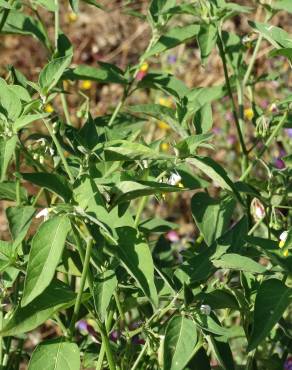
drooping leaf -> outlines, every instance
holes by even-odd
[[[67,202],[71,199],[72,195],[72,191],[67,180],[64,177],[57,174],[49,173],[43,173],[40,172],[36,173],[21,173],[23,179],[41,187],[44,187],[60,196]]]
[[[263,282],[257,292],[253,318],[253,327],[251,336],[249,340],[248,351],[255,349],[265,338],[270,332],[279,320],[288,306],[292,301],[292,290],[279,280],[275,279],[270,279]]]
[[[15,207],[10,207],[6,209],[6,213],[9,225],[9,228],[15,245],[18,245],[25,237],[30,226],[33,216],[35,212],[35,208],[31,206],[19,206]]]
[[[212,104],[208,103],[203,106],[195,113],[194,118],[194,124],[196,129],[196,133],[199,134],[207,133],[212,127],[213,124],[212,109],[211,105]]]
[[[197,343],[197,331],[196,324],[192,320],[187,318],[184,316],[174,316],[169,322],[166,329],[164,344],[164,362],[163,360],[164,365],[163,370],[183,370],[191,358]]]
[[[210,245],[224,233],[227,229],[230,223],[231,218],[234,210],[235,205],[235,201],[231,197],[227,197],[222,199],[216,199],[212,198],[206,193],[201,192],[195,194],[192,198],[191,204],[192,212],[195,221],[207,244]]]
[[[194,24],[180,27],[175,27],[169,30],[166,34],[162,35],[159,39],[150,49],[147,53],[143,55],[144,58],[148,58],[153,55],[158,54],[166,50],[170,49],[195,37],[199,32],[201,26]]]
[[[8,85],[4,79],[0,78],[0,105],[1,111],[5,114],[7,118],[11,120],[15,120],[20,115],[22,107],[21,100],[13,89],[13,85]]]
[[[7,139],[8,138],[0,138],[0,180],[1,182],[5,180],[6,172],[10,161],[13,155],[15,147],[16,147],[17,139],[18,141],[17,135],[13,135],[13,136]]]
[[[0,185],[0,200],[6,200],[15,201],[16,199],[16,186],[15,182],[11,181],[7,181],[5,182],[1,182]],[[26,200],[27,198],[27,194],[25,189],[21,187],[20,190],[20,197],[21,201]]]
[[[48,287],[54,276],[56,268],[60,260],[67,235],[70,229],[70,224],[69,219],[65,216],[55,216],[42,224],[34,236],[31,247],[26,275],[23,295],[21,303],[22,307],[26,306],[39,295]]]
[[[200,30],[198,34],[198,41],[200,49],[201,55],[202,64],[205,64],[211,52],[215,47],[217,40],[217,27],[215,24],[211,23],[209,24],[204,24],[200,26]]]
[[[44,67],[39,76],[39,84],[41,88],[43,94],[45,95],[58,83],[62,76],[66,68],[70,65],[72,57],[72,54],[70,54],[66,56],[53,59]]]
[[[0,333],[3,336],[13,336],[21,334],[34,329],[43,323],[55,313],[64,308],[69,307],[75,303],[76,295],[65,284],[57,280],[52,282],[48,288],[38,297],[31,303],[24,307],[18,305],[16,309],[8,320],[4,321],[3,328]]]
[[[244,271],[249,272],[256,274],[261,274],[265,272],[266,271],[265,267],[254,261],[251,258],[237,254],[233,253],[229,253],[223,255],[218,259],[213,260],[212,263],[213,263],[215,267],[225,269],[231,269]]]
[[[291,35],[281,28],[272,25],[256,22],[252,22],[250,21],[249,23],[252,28],[256,30],[275,47],[278,49],[281,48],[291,48],[292,46],[292,39]]]
[[[116,229],[118,236],[118,245],[116,248],[116,252],[124,265],[129,272],[137,282],[140,287],[153,304],[156,308],[158,304],[158,298],[156,288],[154,282],[154,267],[151,252],[148,245],[146,243],[141,237],[137,235],[137,230],[130,227],[120,227]]]
[[[30,114],[21,116],[14,121],[13,126],[14,131],[16,132],[33,122],[40,119],[46,118],[49,114],[47,113],[39,113],[35,114]]]
[[[106,315],[110,301],[117,286],[118,282],[114,270],[107,270],[97,275],[95,280],[94,287],[94,298],[95,308],[98,313],[101,320],[104,321],[106,317]]]
[[[28,370],[38,370],[42,368],[48,370],[80,370],[80,354],[79,349],[76,343],[66,342],[64,338],[58,338],[56,339],[48,340],[41,343],[37,346],[33,353],[28,366]]]

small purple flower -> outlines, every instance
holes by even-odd
[[[287,358],[284,364],[284,370],[292,370],[292,358],[291,356]]]
[[[133,336],[132,340],[132,344],[137,345],[141,345],[145,344],[145,340],[141,338],[140,339],[138,335],[134,335],[136,336]]]
[[[260,104],[261,108],[263,109],[267,109],[269,106],[269,101],[266,99],[265,99],[261,101]]]
[[[234,135],[230,135],[227,137],[227,141],[230,146],[231,144],[231,146],[236,144],[237,140],[236,136]]]
[[[120,332],[116,330],[113,330],[110,334],[109,336],[110,340],[114,341],[112,342],[117,342],[117,341],[120,337]]]
[[[292,138],[292,128],[287,128],[289,129],[285,129],[285,133],[291,138]]]
[[[220,134],[221,133],[221,129],[217,127],[214,127],[212,130],[213,133],[216,134]]]
[[[279,151],[279,158],[281,158],[285,156],[286,156],[287,153],[286,152],[282,147]]]
[[[225,119],[228,121],[233,121],[234,120],[234,116],[232,112],[227,112],[225,115]]]
[[[88,325],[86,321],[85,320],[81,320],[77,322],[76,327],[79,331],[88,331]]]
[[[175,64],[177,60],[177,57],[175,55],[171,54],[170,54],[167,59],[168,63],[171,64]]]
[[[285,168],[285,164],[281,158],[276,158],[274,162],[275,167],[278,169],[283,169]]]
[[[177,232],[173,230],[169,231],[166,235],[166,238],[171,242],[178,242],[180,240],[179,236]]]

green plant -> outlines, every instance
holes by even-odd
[[[5,211],[12,240],[0,242],[1,292],[0,369],[15,369],[30,356],[28,368],[34,370],[42,368],[68,370],[84,368],[109,369],[159,369],[170,370],[223,368],[227,369],[281,369],[291,349],[291,255],[292,241],[291,218],[291,154],[284,157],[286,168],[279,171],[270,164],[270,148],[285,135],[284,128],[291,128],[292,93],[284,86],[280,99],[266,112],[257,103],[257,85],[274,77],[269,75],[256,76],[253,71],[261,44],[266,39],[272,47],[267,57],[292,62],[292,38],[283,29],[270,25],[275,14],[282,10],[292,13],[291,0],[255,2],[254,7],[262,7],[266,15],[265,23],[249,22],[255,37],[245,38],[226,30],[224,22],[238,14],[252,15],[253,8],[222,0],[179,2],[172,0],[152,0],[147,16],[152,33],[149,45],[136,64],[123,71],[114,65],[100,62],[98,67],[79,65],[72,68],[73,47],[59,25],[60,4],[58,0],[39,0],[29,2],[1,1],[0,32],[34,36],[47,51],[49,62],[42,68],[37,82],[29,81],[20,70],[10,66],[6,77],[0,79],[0,154],[0,199],[13,202]],[[206,64],[213,49],[217,48],[223,67],[225,82],[218,86],[190,88],[171,74],[152,72],[148,63],[174,47],[196,39],[199,46],[202,64]],[[67,81],[83,81],[85,91],[93,82],[121,84],[124,94],[110,115],[91,117],[87,95],[83,94],[81,107],[77,113],[82,124],[80,128],[73,125],[67,108]],[[193,191],[190,207],[198,232],[195,240],[189,240],[181,252],[170,237],[178,225],[151,214],[150,201],[163,202],[168,193],[180,194]],[[240,148],[236,169],[226,171],[212,156],[212,106],[228,98],[223,109],[232,111]],[[23,347],[27,332],[37,328],[49,319],[61,334],[55,338],[41,342],[31,355]],[[143,88],[167,95],[173,103],[132,105],[130,98]],[[142,129],[149,124],[149,119],[171,130],[168,140],[155,140]],[[39,5],[54,14],[55,30],[53,43],[38,12]],[[78,13],[78,1],[70,1],[73,11]],[[32,191],[27,184],[37,186],[38,192]],[[92,0],[85,0],[89,5],[100,6]],[[287,140],[285,148],[292,148]],[[183,18],[183,25],[176,25]]]

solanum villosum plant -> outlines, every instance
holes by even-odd
[[[61,370],[96,369],[124,370],[283,369],[288,369],[292,349],[291,288],[292,259],[291,200],[292,189],[291,142],[287,133],[292,128],[290,64],[292,60],[292,35],[273,23],[278,11],[287,16],[292,12],[292,0],[251,1],[243,5],[225,0],[149,0],[147,14],[131,13],[148,22],[151,35],[148,46],[137,62],[123,70],[112,64],[101,62],[94,65],[72,65],[74,51],[69,37],[62,32],[59,15],[66,5],[57,0],[1,0],[0,34],[25,35],[36,38],[47,53],[47,64],[40,66],[38,80],[30,81],[20,69],[8,65],[0,81],[0,194],[12,238],[0,242],[1,293],[0,334],[0,366],[2,370],[25,368],[32,370],[48,369]],[[183,44],[199,50],[202,65],[207,66],[210,56],[218,59],[222,68],[221,84],[206,87],[189,86],[173,75],[150,67],[171,49]],[[212,119],[219,107],[232,116],[229,129],[237,133],[238,152],[234,162],[219,163],[214,159],[216,151],[228,135],[215,139]],[[176,219],[158,217],[155,213],[156,205],[163,204],[166,209],[171,201],[179,202],[183,194],[194,219],[192,236],[179,248]],[[114,101],[107,115],[95,117],[90,111],[91,101],[85,90],[92,88],[92,82],[98,89],[101,84],[118,84],[124,90],[119,102]],[[258,87],[278,78],[278,90],[269,94],[274,98],[265,109],[259,103]],[[255,67],[260,54],[266,60],[279,61],[273,73],[259,73]],[[250,34],[237,34],[228,27],[235,16],[248,21]],[[26,344],[45,324],[54,330],[50,339],[37,340],[33,346]],[[286,153],[279,168],[272,163],[272,151],[280,144]],[[80,107],[68,109],[68,96],[74,93],[80,97]],[[148,92],[148,104],[135,104],[135,98],[142,91]],[[152,133],[157,121],[166,134],[158,140]],[[54,33],[48,31],[41,13],[54,20]],[[83,7],[97,6],[102,13],[108,10],[93,0],[85,0]],[[78,14],[78,0],[70,0],[72,11]],[[83,92],[70,92],[70,86],[83,86]],[[253,18],[258,9],[262,12],[260,21]],[[223,118],[215,127],[225,126]]]

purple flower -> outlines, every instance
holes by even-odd
[[[170,54],[167,59],[167,60],[169,64],[173,64],[176,63],[177,59],[177,57],[175,55],[171,54]]]
[[[178,242],[180,240],[179,236],[177,232],[173,230],[169,231],[166,235],[166,238],[171,242]]]
[[[261,108],[266,109],[267,109],[269,105],[269,101],[266,99],[265,99],[261,101],[260,104]]]
[[[281,158],[276,158],[274,162],[275,167],[278,169],[283,169],[285,168],[285,164]]]
[[[81,320],[77,322],[76,327],[79,331],[88,331],[88,325],[86,321],[85,320]]]
[[[287,128],[289,129],[285,129],[286,134],[291,138],[292,138],[292,128]]]
[[[287,358],[284,364],[284,370],[292,370],[292,358],[291,356]]]
[[[216,127],[215,126],[212,130],[213,133],[216,134],[220,134],[221,130],[220,128]]]
[[[236,144],[237,140],[236,136],[234,135],[230,135],[227,137],[227,141],[229,145],[233,145]]]
[[[112,342],[117,342],[117,341],[120,337],[120,332],[116,330],[113,330],[110,334],[109,336],[110,340],[114,341]]]
[[[234,117],[233,113],[231,112],[227,112],[225,115],[225,119],[228,121],[233,121]]]
[[[134,335],[136,336],[133,336],[132,340],[132,344],[138,345],[145,344],[145,340],[141,338],[140,339],[138,335]]]

